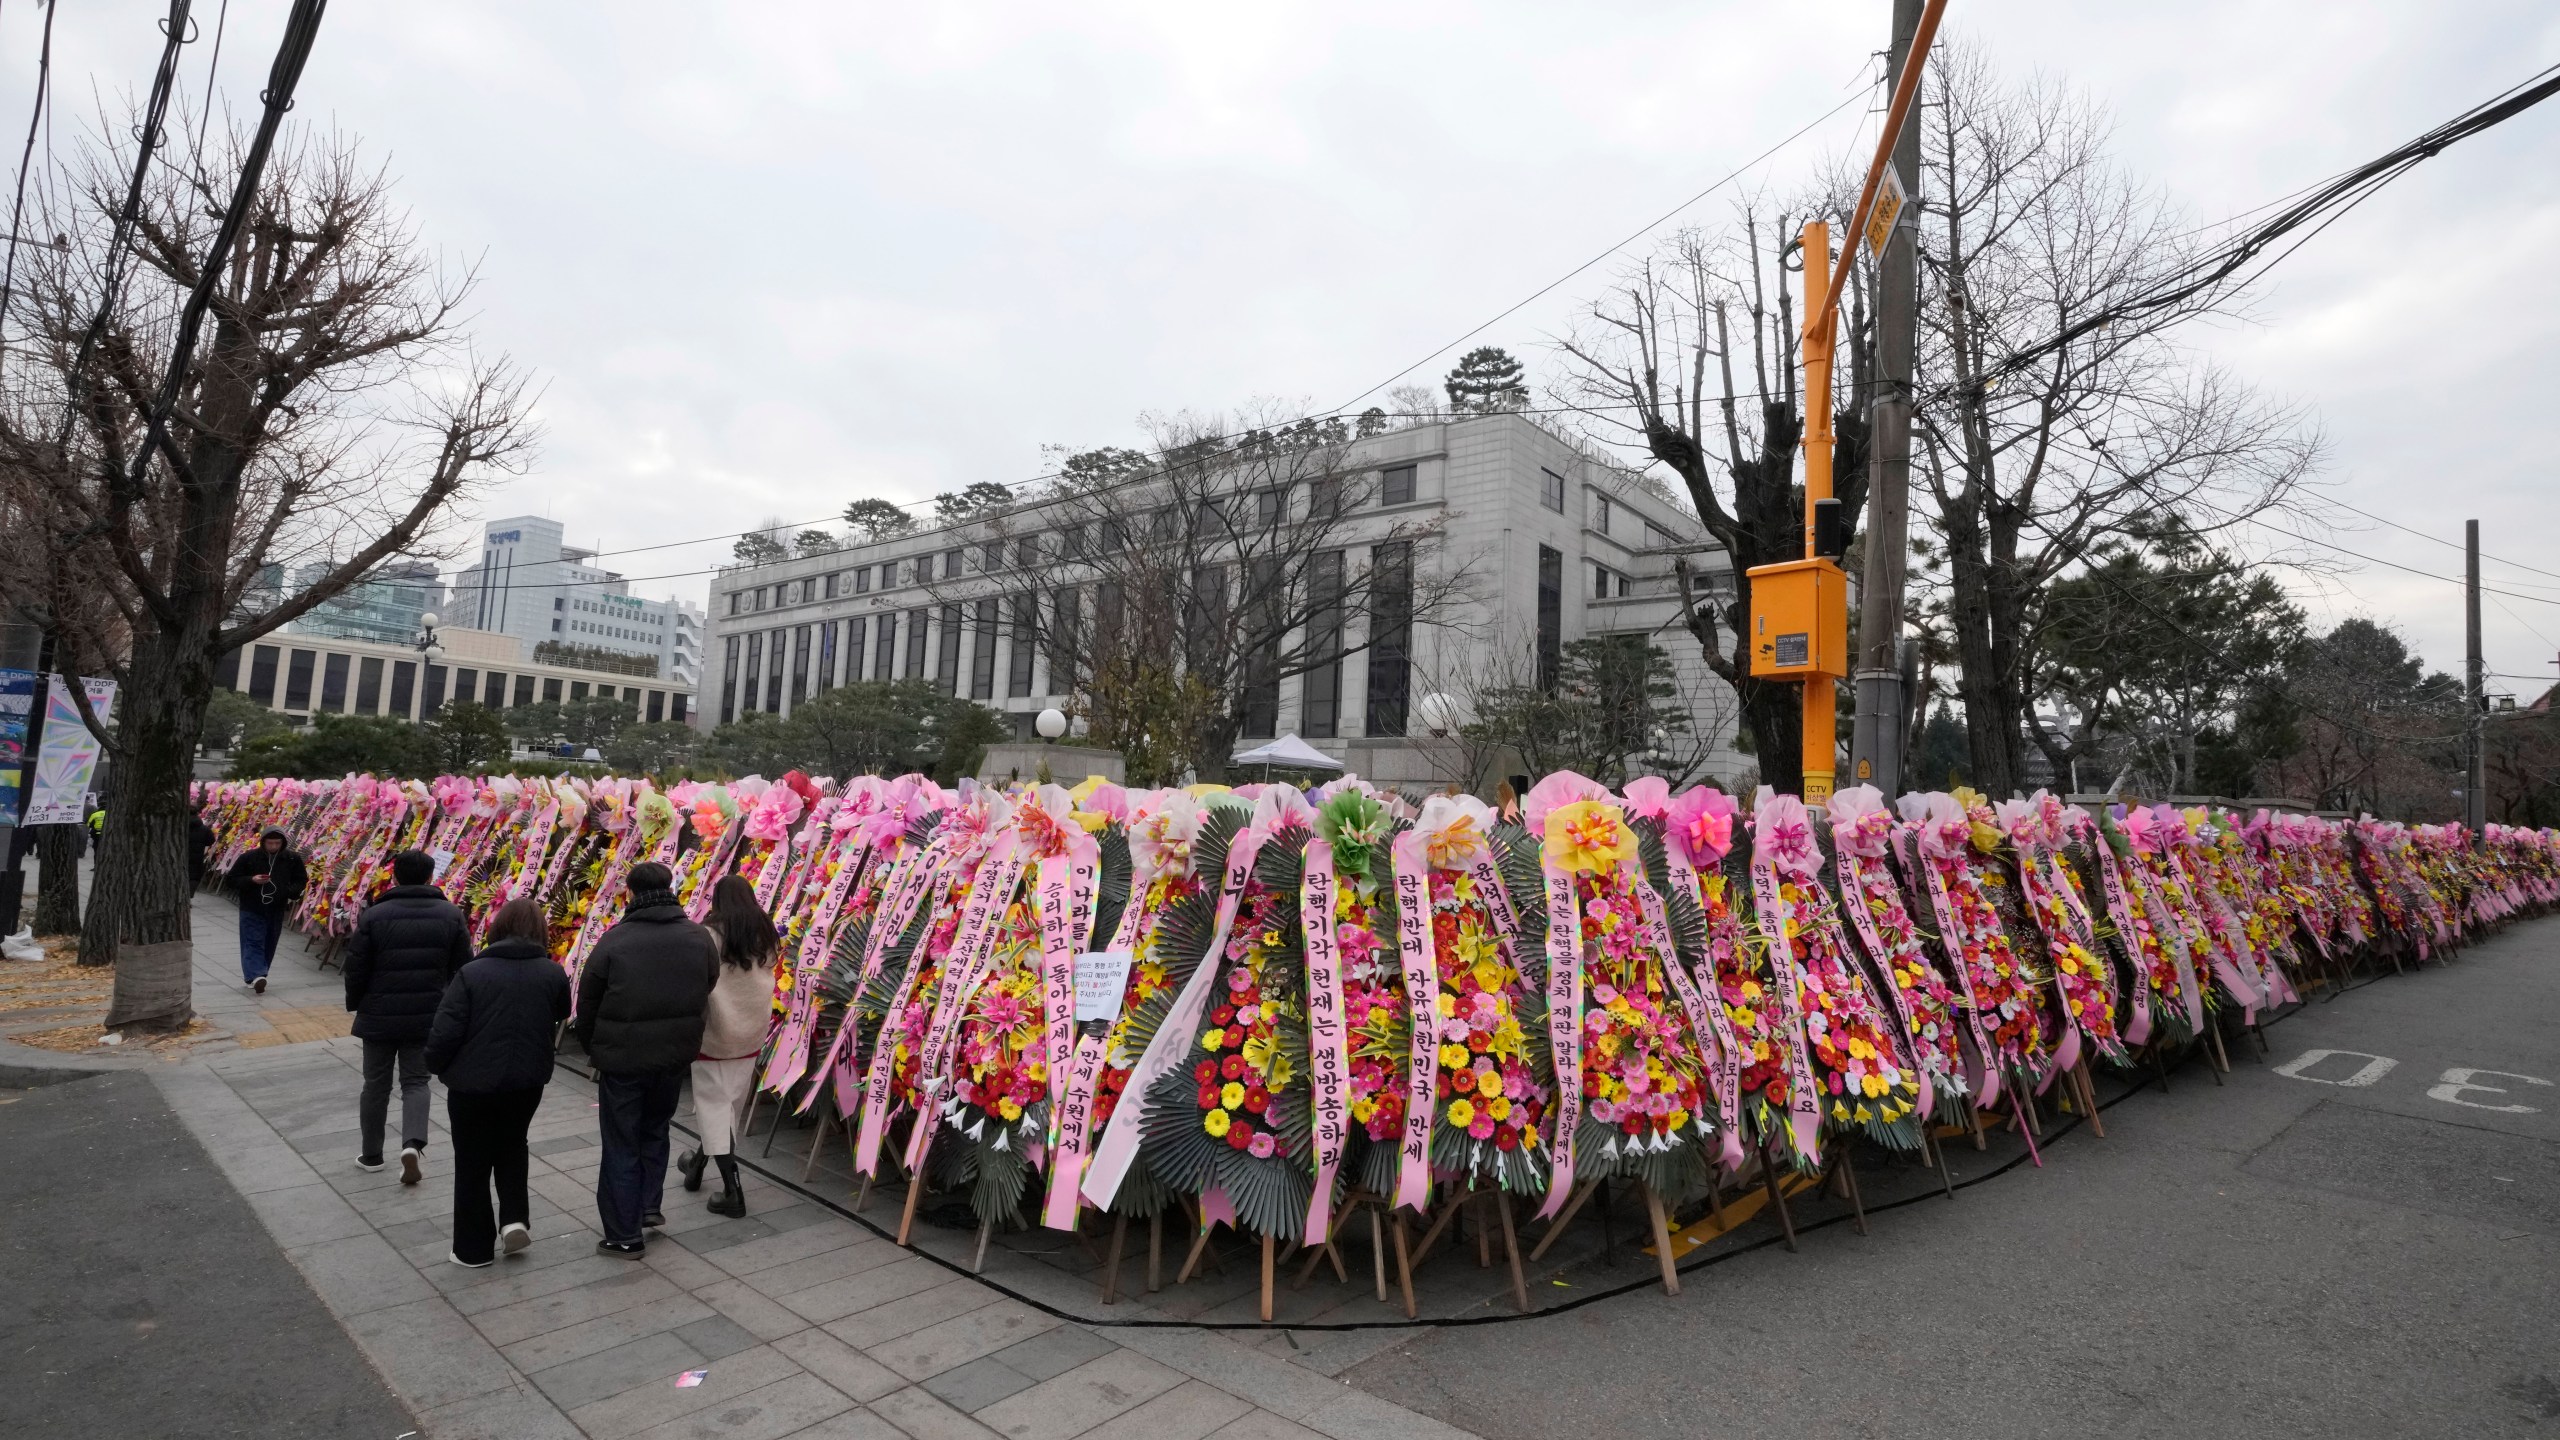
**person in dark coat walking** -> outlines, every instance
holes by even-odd
[[[574,1029],[598,1075],[603,1159],[596,1186],[603,1236],[598,1252],[637,1260],[643,1255],[646,1229],[664,1224],[660,1209],[669,1154],[669,1125],[680,1099],[684,1079],[703,1038],[706,1008],[721,965],[710,931],[690,920],[672,889],[672,875],[665,865],[644,861],[629,873],[630,899],[623,918],[600,939],[579,974]]]
[[[266,829],[258,846],[242,854],[228,870],[225,883],[239,903],[239,949],[245,982],[254,993],[263,994],[286,916],[296,907],[307,885],[307,868],[282,829]]]
[[[392,856],[393,886],[361,912],[345,949],[344,973],[347,1009],[356,1015],[350,1032],[363,1042],[363,1086],[360,1100],[361,1170],[380,1171],[389,1092],[396,1059],[402,1093],[402,1185],[418,1184],[429,1127],[429,1076],[423,1049],[448,982],[471,959],[466,915],[433,885],[434,861],[424,852],[408,849]]]
[[[503,904],[492,918],[484,951],[462,969],[445,991],[424,1050],[427,1066],[445,1085],[455,1171],[454,1228],[450,1262],[478,1269],[492,1264],[500,1248],[510,1258],[530,1246],[527,1135],[550,1076],[557,1025],[570,1015],[571,988],[565,972],[549,957],[547,918],[538,902],[523,897]],[[490,1205],[493,1178],[497,1200],[495,1216]]]

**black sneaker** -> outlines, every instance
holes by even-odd
[[[635,1261],[643,1259],[645,1254],[645,1242],[637,1242],[625,1245],[609,1241],[599,1241],[595,1250],[601,1255]]]
[[[355,1163],[359,1170],[369,1173],[378,1173],[385,1168],[385,1161],[380,1156],[360,1156]]]
[[[644,1229],[654,1229],[663,1228],[666,1222],[663,1215],[659,1211],[651,1210],[646,1213],[643,1218]]]
[[[252,981],[251,988],[254,994],[263,995],[267,988],[268,982],[266,976],[261,975]]]

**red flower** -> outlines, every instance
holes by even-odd
[[[1218,1073],[1227,1079],[1241,1079],[1246,1071],[1246,1064],[1241,1054],[1233,1054],[1216,1063],[1215,1067]],[[1203,1076],[1204,1080],[1210,1077]]]
[[[1211,1024],[1222,1026],[1227,1024],[1233,1020],[1235,1015],[1235,1007],[1231,1005],[1221,1005],[1211,1012]]]
[[[1201,1087],[1198,1093],[1198,1103],[1203,1110],[1219,1108],[1220,1087],[1213,1083]]]
[[[1218,1062],[1210,1060],[1203,1060],[1195,1068],[1195,1082],[1205,1085],[1218,1078],[1219,1068]]]
[[[1247,1111],[1257,1114],[1263,1113],[1268,1105],[1270,1097],[1267,1091],[1260,1086],[1248,1087],[1244,1101],[1244,1107]]]
[[[1238,1123],[1231,1126],[1225,1138],[1231,1147],[1240,1151],[1247,1149],[1253,1137],[1254,1131],[1247,1125]]]
[[[1519,1142],[1518,1132],[1508,1127],[1497,1129],[1494,1142],[1498,1150],[1507,1151],[1517,1149]]]

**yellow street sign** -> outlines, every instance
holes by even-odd
[[[1872,254],[1880,257],[1907,203],[1907,197],[1895,169],[1888,165],[1883,171],[1875,200],[1864,235],[1866,244]]]

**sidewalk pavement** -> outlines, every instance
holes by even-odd
[[[361,1043],[345,1037],[232,1050],[149,1072],[174,1109],[433,1440],[676,1437],[826,1440],[1013,1436],[1041,1440],[1105,1434],[1116,1440],[1465,1439],[1466,1433],[1212,1331],[1095,1328],[1059,1320],[888,1242],[795,1194],[750,1177],[748,1218],[723,1221],[669,1176],[665,1228],[641,1264],[597,1255],[593,1186],[600,1159],[591,1084],[561,1072],[533,1125],[533,1248],[483,1271],[450,1265],[450,1149],[439,1095],[422,1186],[354,1168]],[[263,998],[241,986],[227,907],[205,905],[198,911],[198,1007],[226,1026],[341,1001],[336,974],[317,972],[307,947],[288,939]],[[699,1386],[677,1389],[678,1375],[705,1370]]]

